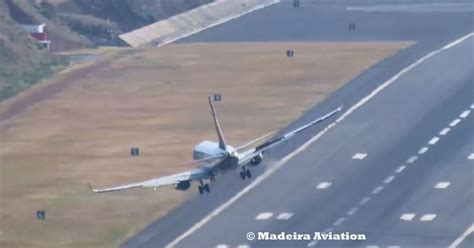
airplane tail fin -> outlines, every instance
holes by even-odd
[[[227,146],[225,141],[224,136],[221,130],[214,107],[212,101],[211,97],[208,97],[209,102],[213,118],[215,126],[219,141],[219,148],[223,150],[226,150]]]

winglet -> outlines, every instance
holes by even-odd
[[[209,96],[208,98],[212,114],[216,130],[219,140],[219,148],[223,150],[226,150],[226,144],[223,133],[222,132],[217,117],[212,101],[211,97]]]
[[[90,182],[87,182],[88,186],[90,191],[97,193],[98,191],[91,186]]]

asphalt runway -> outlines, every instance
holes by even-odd
[[[266,175],[262,181],[222,209],[223,204],[257,180],[241,181],[237,171],[221,176],[211,185],[212,194],[194,197],[126,242],[123,247],[163,247],[177,240],[176,247],[206,247],[247,245],[254,247],[359,246],[446,247],[463,234],[474,221],[472,165],[474,161],[467,158],[474,152],[472,113],[460,118],[464,111],[474,111],[471,107],[474,98],[473,57],[474,37],[468,38],[457,44],[428,57],[413,67],[409,66],[428,54],[473,31],[473,12],[456,9],[452,11],[391,11],[381,13],[377,11],[347,11],[347,7],[380,4],[380,1],[301,1],[300,8],[293,9],[289,0],[185,39],[181,42],[234,41],[277,41],[416,40],[417,44],[375,65],[352,80],[331,96],[290,125],[287,129],[294,128],[343,104],[345,112],[402,70],[410,68],[366,103],[352,112],[313,143],[276,169],[280,160],[298,148],[323,129],[325,125],[313,129],[274,150],[265,158],[263,166],[253,169],[253,175]],[[245,234],[251,231],[313,233],[317,231],[350,232],[364,232],[367,236],[367,241],[342,241],[247,241]],[[218,208],[223,210],[195,229],[188,230]],[[460,243],[460,247],[473,247],[471,233]],[[348,23],[356,23],[356,30],[348,31]],[[445,188],[433,188],[441,182]],[[447,133],[439,134],[446,128],[450,128]],[[429,4],[437,1],[424,1]],[[328,121],[333,122],[340,116]]]

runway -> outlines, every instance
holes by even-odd
[[[292,13],[291,2],[284,2],[188,38],[185,42],[207,41],[338,40],[417,40],[417,44],[379,63],[352,80],[325,101],[306,113],[287,128],[298,126],[341,104],[349,113],[311,144],[307,142],[326,127],[319,127],[272,151],[263,166],[254,170],[254,174],[266,176],[264,180],[253,179],[253,186],[242,194],[242,190],[250,184],[232,173],[222,176],[212,187],[212,194],[196,197],[153,224],[125,243],[123,247],[161,247],[171,244],[177,247],[235,247],[239,246],[262,247],[359,246],[446,247],[460,239],[474,221],[471,209],[474,207],[472,170],[474,153],[473,130],[473,55],[474,38],[466,35],[472,31],[472,12],[453,11],[393,12],[388,13],[347,11],[348,2],[311,1],[308,5],[301,4],[298,14]],[[246,233],[259,231],[313,233],[319,231],[366,233],[366,241],[248,241]],[[472,247],[474,240],[470,233],[459,242],[460,247]],[[357,31],[348,31],[346,25],[351,22],[357,23]],[[294,154],[284,163],[274,169],[289,154]],[[378,86],[380,90],[370,95]],[[368,96],[372,97],[358,106]],[[357,1],[358,6],[367,2]],[[305,142],[308,147],[300,149]],[[310,26],[303,23],[315,23]]]

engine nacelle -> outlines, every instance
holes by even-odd
[[[190,180],[186,180],[188,181],[182,181],[174,185],[174,188],[177,190],[184,191],[190,188],[191,184]]]
[[[250,166],[256,166],[260,164],[263,158],[263,156],[261,153],[251,159],[249,163]]]

